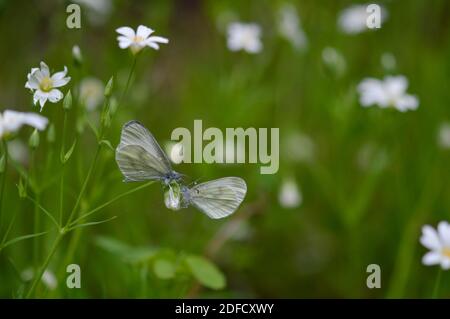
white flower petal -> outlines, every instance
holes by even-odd
[[[428,266],[429,265],[433,265],[440,264],[441,262],[441,254],[435,251],[430,251],[432,252],[429,252],[423,256],[422,261],[423,264]]]
[[[445,257],[441,259],[441,265],[442,269],[446,270],[450,269],[450,258],[446,257]]]
[[[132,39],[135,37],[135,32],[132,28],[128,27],[124,26],[126,27],[121,27],[117,29],[116,28],[116,32],[125,36]]]
[[[56,88],[61,87],[65,85],[69,82],[70,82],[71,78],[72,77],[67,77],[59,79],[54,79],[53,82],[53,88]]]
[[[147,41],[162,43],[166,44],[169,43],[169,40],[166,38],[158,36],[152,36],[148,38]]]
[[[146,41],[145,44],[150,47],[156,50],[159,50],[159,45],[157,43],[149,41]]]
[[[137,29],[136,36],[141,37],[143,39],[147,39],[148,36],[154,32],[154,30],[143,25],[139,25]]]
[[[438,225],[438,232],[440,239],[441,243],[445,246],[449,248],[450,248],[450,225],[449,223],[445,221],[441,221]]]
[[[63,95],[61,91],[57,89],[52,89],[48,94],[48,98],[52,103],[56,103],[62,99],[63,97]]]
[[[56,73],[51,76],[51,78],[53,81],[63,79],[66,75],[68,71],[66,66],[64,66],[64,70]]]
[[[384,80],[385,89],[388,93],[389,94],[393,96],[399,96],[403,94],[406,90],[408,86],[408,81],[406,77],[404,76],[386,76]]]
[[[439,251],[442,249],[442,245],[439,239],[438,233],[437,233],[435,229],[428,225],[426,225],[422,227],[422,235],[420,239],[421,244],[427,248],[431,250],[435,250]]]
[[[43,77],[50,77],[50,73],[49,68],[45,63],[41,61],[40,64],[40,72],[41,72]]]
[[[124,39],[120,40],[119,41],[119,46],[121,49],[125,49],[129,47],[133,44],[133,41],[129,39],[126,40]]]
[[[24,113],[23,116],[23,123],[31,126],[41,131],[45,129],[48,123],[48,119],[38,114],[32,113]]]

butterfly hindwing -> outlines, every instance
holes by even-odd
[[[230,215],[237,209],[242,202],[246,194],[247,188],[245,181],[243,179],[236,177],[226,177],[199,184],[189,189],[189,197],[192,204],[211,218],[216,219],[222,218]]]

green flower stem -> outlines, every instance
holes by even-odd
[[[67,225],[71,224],[77,212],[83,196],[87,188],[87,186],[91,178],[95,167],[98,160],[101,148],[101,145],[99,144],[96,149],[96,151],[94,157],[84,181],[81,189],[77,197],[76,203],[75,204],[73,208],[67,221]]]
[[[2,209],[4,201],[4,197],[6,185],[6,179],[8,163],[8,155],[9,157],[7,143],[3,138],[2,143],[3,145],[4,167],[2,175],[1,187],[0,196],[0,229],[1,231],[2,223],[2,217],[3,219],[2,213]]]
[[[137,55],[135,55],[133,61],[127,80],[126,85],[123,92],[121,97],[119,101],[119,106],[121,106],[125,97],[127,93],[131,82],[132,76],[134,73],[137,61]]]
[[[37,284],[41,278],[43,274],[54,254],[60,241],[65,234],[67,229],[69,225],[73,224],[74,219],[76,216],[80,204],[92,175],[100,154],[101,149],[101,145],[99,142],[92,162],[84,181],[81,189],[78,195],[74,206],[70,214],[65,227],[61,229],[53,245],[51,250],[44,263],[41,267],[39,273],[35,277],[26,297],[29,298],[32,294]],[[132,66],[129,73],[124,91],[119,102],[119,107],[122,103],[128,91],[135,68],[137,59],[135,55]],[[69,247],[73,247],[69,251],[64,260],[70,260],[76,248],[78,242],[79,241],[75,239],[80,235],[75,234],[72,238],[73,242],[69,243]],[[100,137],[102,138],[105,133],[102,127],[101,129],[102,133]],[[79,233],[82,228],[78,228],[74,230]],[[109,205],[116,200],[112,200],[107,203]],[[106,206],[107,205],[102,205],[102,208]],[[150,184],[148,183],[146,186]]]
[[[439,270],[436,279],[433,291],[432,296],[433,299],[437,299],[439,294],[440,284],[441,284],[442,272],[442,268],[439,268]]]
[[[43,274],[47,268],[49,264],[51,259],[55,253],[57,248],[63,237],[65,233],[66,232],[60,231],[57,236],[49,253],[47,257],[44,262],[39,269],[38,273],[34,277],[31,285],[26,295],[27,299],[31,297],[33,293]]]
[[[59,216],[59,224],[62,225],[63,214],[64,204],[64,179],[65,161],[62,161],[61,173],[60,184],[60,199],[59,203],[60,207]],[[61,154],[61,158],[63,158],[65,151],[65,143],[67,128],[67,113],[68,113],[65,109],[64,111],[63,132],[62,139]]]

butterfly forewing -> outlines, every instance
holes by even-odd
[[[247,189],[245,181],[243,179],[235,177],[227,177],[199,184],[191,188],[189,192],[190,201],[193,205],[213,219],[217,219],[225,217],[233,213],[237,209],[244,199]]]
[[[120,169],[127,181],[140,181],[152,179],[161,179],[172,171],[170,163],[167,157],[151,133],[142,125],[136,121],[130,121],[124,125],[121,136],[121,140],[116,150],[116,160]]]

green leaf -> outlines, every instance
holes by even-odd
[[[116,216],[114,216],[110,218],[104,220],[98,221],[89,222],[75,225],[70,227],[69,230],[77,229],[78,228],[82,228],[90,226],[93,226],[105,223],[114,219],[118,217]]]
[[[10,240],[6,242],[1,246],[0,245],[0,249],[2,249],[8,246],[19,242],[24,240],[32,238],[41,236],[47,233],[48,232],[40,232],[42,233],[31,234],[20,236]]]
[[[0,157],[0,173],[3,173],[5,170],[5,155],[2,155],[1,159]]]
[[[69,160],[73,152],[76,145],[77,140],[75,139],[70,149],[66,152],[64,156],[62,156],[61,161],[64,164]]]
[[[96,245],[105,250],[111,253],[116,254],[123,254],[132,249],[130,246],[116,239],[110,237],[102,236],[97,236],[95,240]]]
[[[97,245],[107,251],[120,257],[123,261],[131,263],[137,263],[146,262],[155,256],[158,250],[150,247],[133,247],[126,244],[116,239],[108,237],[101,236],[97,237],[95,241]]]
[[[111,96],[114,84],[114,77],[112,76],[107,83],[105,87],[104,93],[105,97],[109,97]]]
[[[25,184],[24,184],[22,176],[19,179],[19,183],[17,185],[19,196],[21,198],[26,198],[27,196],[27,192]]]
[[[99,143],[99,144],[107,146],[110,150],[114,151],[114,149],[110,141],[106,140],[101,140]]]
[[[173,262],[169,260],[164,258],[165,259],[157,259],[153,264],[153,270],[156,276],[161,279],[170,279],[174,277],[175,271],[175,266]]]
[[[226,282],[225,277],[221,271],[212,263],[208,260],[203,257],[191,255],[186,257],[186,262],[193,276],[203,285],[209,288],[217,290],[225,288]]]

